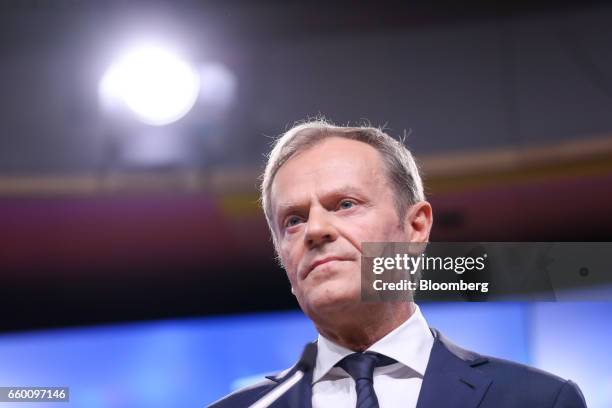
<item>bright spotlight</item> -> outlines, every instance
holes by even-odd
[[[152,125],[163,125],[171,123],[181,118],[189,112],[196,101],[200,87],[199,75],[187,63],[171,53],[160,48],[150,46],[134,50],[109,68],[101,81],[101,92],[105,98],[118,99],[130,108],[142,122]]]

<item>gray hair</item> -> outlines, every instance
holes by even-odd
[[[261,191],[261,200],[263,209],[276,247],[276,240],[273,226],[271,202],[271,189],[274,178],[281,167],[294,155],[310,148],[329,137],[339,137],[363,142],[375,148],[380,154],[384,162],[391,185],[394,190],[396,207],[399,218],[403,219],[408,208],[415,203],[425,200],[424,189],[417,165],[411,153],[402,142],[391,137],[380,129],[368,126],[346,127],[336,126],[324,119],[319,119],[295,125],[275,141],[262,176]]]

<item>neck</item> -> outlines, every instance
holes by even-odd
[[[383,304],[363,304],[361,310],[349,312],[335,318],[331,316],[326,319],[316,319],[315,326],[321,335],[341,346],[357,352],[363,352],[407,320],[415,311],[414,302],[387,302]]]

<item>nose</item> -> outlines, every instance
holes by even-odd
[[[309,248],[314,248],[336,240],[338,235],[331,216],[324,208],[318,207],[310,209],[305,234],[305,241]]]

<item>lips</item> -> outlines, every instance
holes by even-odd
[[[318,266],[332,261],[344,261],[348,260],[348,259],[335,256],[331,256],[319,259],[318,259],[313,262],[309,266],[306,270],[302,278],[303,279],[305,279],[310,273],[313,270]]]

